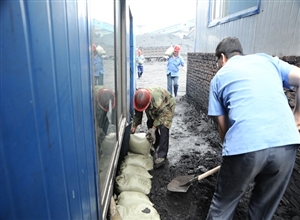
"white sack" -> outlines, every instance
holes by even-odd
[[[101,55],[105,55],[106,53],[106,52],[99,44],[96,48],[98,54]]]
[[[133,191],[140,192],[145,194],[149,194],[151,189],[151,180],[148,178],[142,176],[131,174],[125,174],[127,175],[121,174],[123,175],[118,175],[116,178],[115,184],[117,192],[120,193],[124,191]]]
[[[143,167],[133,165],[129,164],[124,164],[126,163],[122,162],[120,168],[120,174],[134,174],[146,177],[151,179],[152,178],[152,174],[151,176],[148,171]]]
[[[136,204],[145,204],[151,206],[155,205],[150,201],[150,199],[144,193],[131,191],[124,191],[118,196],[117,203],[117,204],[122,206],[127,207]]]
[[[128,155],[125,157],[123,162],[126,164],[134,165],[136,166],[143,167],[148,171],[153,169],[153,159],[151,155],[144,155],[136,154],[128,152]]]
[[[167,50],[166,49],[165,55],[170,57],[171,56],[173,55],[174,49],[171,45]]]
[[[149,205],[143,204],[137,204],[126,207],[124,207],[120,205],[117,205],[117,209],[123,219],[124,220],[160,220],[160,217],[156,209]]]
[[[138,154],[146,155],[150,154],[151,144],[147,139],[146,137],[146,133],[136,133],[134,134],[130,134],[129,145],[129,151]]]

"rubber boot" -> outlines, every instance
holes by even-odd
[[[174,85],[174,92],[175,98],[177,96],[178,86],[179,85]]]

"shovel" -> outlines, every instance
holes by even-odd
[[[187,192],[187,191],[193,182],[197,180],[199,181],[202,179],[206,178],[206,177],[215,173],[220,169],[220,166],[218,166],[198,176],[194,177],[194,175],[179,176],[174,178],[168,185],[167,188],[169,191],[176,192]]]

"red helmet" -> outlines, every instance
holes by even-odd
[[[111,100],[111,104],[112,110],[115,106],[115,95],[113,91],[109,89],[103,88],[104,89],[100,89],[97,94],[97,101],[100,108],[107,112],[109,109],[109,104]]]
[[[95,51],[96,49],[96,45],[94,44],[92,44],[92,50]]]
[[[179,52],[181,48],[180,47],[179,45],[175,45],[174,47],[174,51],[177,52]]]
[[[150,92],[149,91],[149,90],[141,88],[142,89],[138,89],[135,93],[133,103],[134,101],[134,107],[136,110],[141,112],[145,110],[149,105],[151,101],[152,97]]]

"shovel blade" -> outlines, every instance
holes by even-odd
[[[187,192],[191,184],[188,184],[182,185],[182,183],[189,183],[194,177],[194,175],[187,175],[185,176],[180,176],[176,177],[169,183],[167,187],[168,191],[177,192]]]

